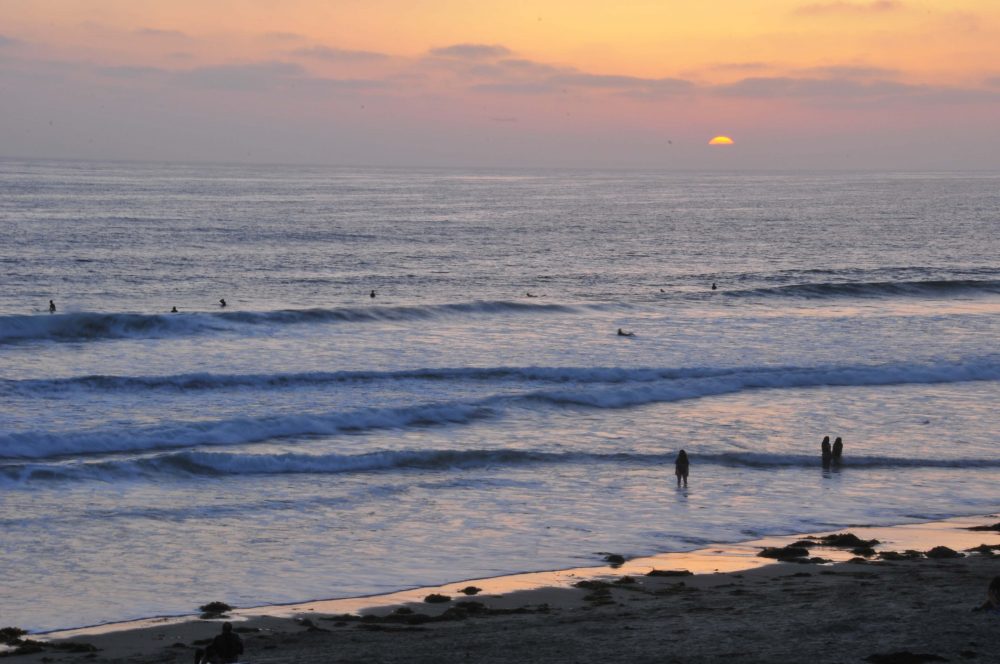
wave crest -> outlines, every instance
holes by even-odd
[[[179,451],[135,459],[92,461],[72,463],[20,463],[0,465],[0,481],[13,484],[41,481],[108,481],[166,476],[218,477],[264,475],[361,473],[414,470],[463,470],[533,464],[555,464],[592,463],[643,466],[662,466],[667,473],[672,467],[676,452],[639,454],[633,453],[595,453],[502,449],[473,449],[469,450],[415,450],[381,451],[355,455],[282,453],[276,454],[251,454],[235,452]],[[817,455],[735,452],[691,455],[692,465],[769,470],[781,468],[816,469],[821,467]],[[1000,469],[1000,459],[957,458],[953,459],[932,459],[861,455],[845,457],[840,470],[945,468],[956,469]]]
[[[157,338],[239,331],[248,326],[279,326],[316,323],[359,323],[373,321],[409,321],[433,319],[444,316],[470,314],[547,313],[563,313],[573,311],[573,307],[555,304],[531,304],[512,301],[483,301],[477,302],[416,306],[381,306],[262,311],[229,311],[165,314],[115,313],[71,313],[51,315],[14,315],[0,316],[0,344],[37,340],[56,342],[73,342],[131,338]]]

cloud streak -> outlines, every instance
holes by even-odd
[[[805,16],[815,16],[835,14],[881,14],[899,11],[905,8],[904,4],[897,0],[876,0],[869,2],[856,2],[838,1],[822,3],[814,3],[801,6],[793,10],[793,14]]]
[[[147,28],[142,28],[135,31],[135,34],[146,37],[178,39],[188,39],[191,37],[184,32],[177,30],[169,29]]]
[[[492,59],[504,57],[512,54],[512,51],[503,45],[495,44],[483,44],[463,43],[432,49],[428,52],[433,56],[471,60],[479,60]]]
[[[380,61],[390,58],[388,54],[377,52],[361,50],[350,50],[324,46],[314,46],[297,49],[289,52],[289,55],[297,56],[333,62],[355,63]]]

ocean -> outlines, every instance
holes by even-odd
[[[444,170],[16,161],[0,163],[0,624],[43,630],[186,612],[215,599],[242,607],[369,594],[512,572],[600,564],[606,551],[631,556],[859,524],[886,525],[998,510],[997,404],[1000,400],[1000,173],[724,173]],[[843,464],[824,470],[818,452],[824,435],[844,437]],[[689,488],[676,487],[672,460],[682,447],[692,459]]]

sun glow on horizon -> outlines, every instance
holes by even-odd
[[[734,143],[733,139],[727,136],[723,135],[719,135],[714,137],[707,143],[711,146],[722,146],[733,145]]]

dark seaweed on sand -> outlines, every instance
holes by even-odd
[[[818,537],[809,537],[808,540],[813,540],[824,546],[836,548],[857,548],[866,547],[870,548],[880,543],[878,539],[864,540],[851,533],[839,533]]]
[[[443,603],[450,602],[451,598],[446,595],[435,593],[433,593],[428,595],[424,598],[424,602],[429,603]]]
[[[779,560],[788,560],[805,557],[809,556],[809,550],[804,547],[798,547],[789,545],[784,547],[765,547],[756,555],[760,557],[771,558]]]
[[[198,607],[201,612],[201,619],[210,619],[223,617],[224,614],[235,608],[221,601],[214,601]]]
[[[968,527],[967,530],[974,531],[996,531],[1000,532],[1000,521],[991,525],[987,525]]]

